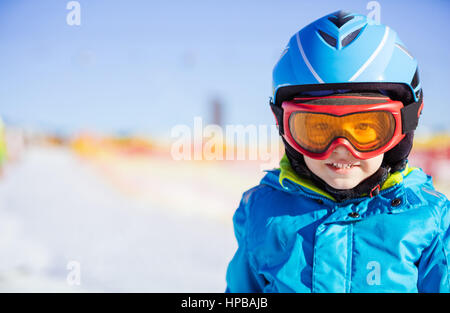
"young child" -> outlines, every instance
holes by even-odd
[[[227,273],[227,292],[450,292],[449,200],[434,189],[431,178],[419,168],[409,166],[407,159],[412,147],[413,136],[423,104],[423,99],[416,61],[406,49],[393,30],[383,25],[375,24],[364,16],[340,11],[324,17],[307,26],[292,37],[274,69],[273,75],[274,93],[271,104],[286,151],[279,168],[268,172],[259,185],[245,192],[233,219],[238,249],[229,265]]]

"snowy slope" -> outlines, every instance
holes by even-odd
[[[2,254],[0,261],[0,291],[92,291],[205,292],[222,292],[225,288],[225,275],[226,267],[235,250],[235,241],[230,221],[239,199],[229,199],[230,207],[217,218],[202,215],[200,209],[191,214],[179,214],[167,207],[156,207],[141,197],[134,197],[118,191],[108,178],[102,175],[95,165],[78,158],[69,150],[58,148],[33,148],[27,151],[22,162],[10,168],[0,182],[0,247]],[[66,281],[69,271],[66,267],[69,261],[80,262],[80,286],[71,286]],[[172,190],[171,197],[179,197],[176,191]],[[156,181],[156,176],[149,181]]]

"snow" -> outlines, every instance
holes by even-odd
[[[103,291],[108,292],[223,292],[226,286],[225,281],[226,268],[236,248],[231,220],[243,190],[243,183],[237,184],[233,191],[227,191],[228,199],[210,200],[220,194],[202,191],[205,182],[195,181],[186,189],[177,191],[173,186],[180,188],[180,183],[170,186],[165,179],[161,188],[157,176],[127,178],[137,184],[140,179],[145,188],[133,194],[125,192],[118,183],[118,174],[76,156],[71,150],[64,148],[34,148],[27,150],[21,162],[9,167],[0,181],[0,250],[2,254],[0,261],[0,291],[53,292]],[[80,264],[80,285],[71,285],[66,281],[71,271],[66,267],[71,260]],[[155,191],[160,194],[159,200],[152,190],[147,189],[149,196],[145,197],[147,186],[159,186]],[[200,203],[196,209],[188,212],[186,207],[194,207],[197,199]],[[211,209],[203,199],[203,195],[209,197]],[[209,210],[214,210],[209,214],[202,214]]]

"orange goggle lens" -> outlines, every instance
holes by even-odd
[[[289,125],[291,134],[294,140],[303,148],[314,153],[323,153],[335,139],[341,137],[346,138],[353,146],[357,150],[361,152],[367,152],[376,150],[387,144],[394,135],[395,127],[395,120],[391,113],[384,111],[373,111],[371,112],[364,112],[354,113],[342,116],[337,116],[323,113],[293,112],[289,119]]]

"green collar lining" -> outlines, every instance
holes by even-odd
[[[283,183],[284,179],[288,179],[297,184],[301,186],[309,189],[331,200],[336,201],[330,194],[324,191],[313,184],[311,180],[299,177],[292,168],[285,154],[280,161],[280,169],[279,182],[282,187],[284,187]],[[391,173],[383,184],[381,190],[387,189],[403,181],[403,177],[406,177],[412,171],[418,168],[414,167],[410,167],[407,163],[404,170]]]

